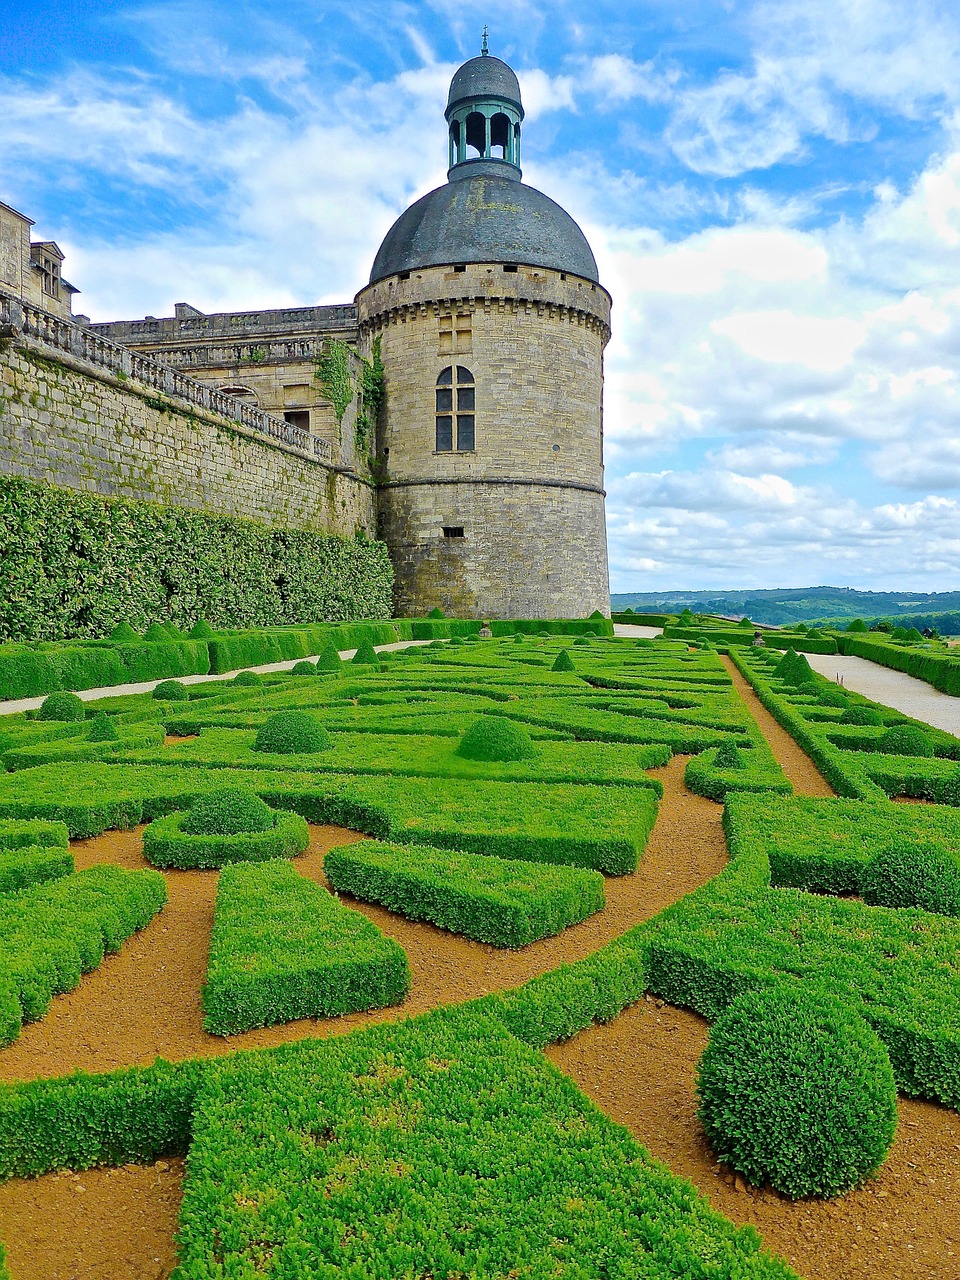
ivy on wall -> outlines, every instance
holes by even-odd
[[[218,628],[390,617],[393,573],[385,545],[360,535],[355,540],[311,531],[271,528],[252,521],[135,501],[114,500],[10,477],[0,477],[0,640],[54,640],[106,636],[118,622],[126,621],[141,633],[152,621],[171,621],[186,629],[202,617]]]
[[[374,340],[370,361],[358,355],[348,345],[337,339],[327,340],[317,361],[316,376],[322,391],[333,407],[340,428],[349,404],[356,398],[357,406],[354,429],[357,458],[363,459],[373,441],[376,425],[384,398],[384,369],[381,352],[381,340],[379,336]],[[357,367],[355,379],[351,370],[355,360]]]
[[[373,441],[376,426],[385,396],[384,367],[382,360],[381,338],[379,334],[373,341],[370,361],[361,356],[360,383],[360,400],[356,420],[355,433],[356,449],[358,457],[364,456]]]
[[[342,425],[344,415],[354,397],[354,388],[351,376],[350,364],[353,353],[347,345],[338,339],[332,339],[325,342],[317,362],[316,379],[320,384],[323,393],[330,402],[334,410],[338,425]]]

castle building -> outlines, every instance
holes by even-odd
[[[395,602],[401,615],[440,608],[449,615],[468,617],[573,617],[609,611],[602,454],[603,351],[609,338],[610,297],[600,284],[594,255],[577,223],[547,196],[521,181],[520,156],[523,110],[518,80],[509,65],[485,52],[462,65],[452,79],[446,111],[450,168],[447,183],[418,200],[393,225],[376,255],[368,286],[356,296],[362,351],[379,346],[385,373],[385,400],[378,443],[382,474],[379,502],[380,533],[390,549],[396,575]]]
[[[437,606],[449,616],[472,618],[575,617],[609,611],[603,480],[602,421],[603,352],[610,335],[610,298],[599,282],[596,261],[580,227],[558,204],[521,180],[522,101],[516,73],[485,49],[454,74],[446,108],[447,182],[410,206],[391,228],[376,255],[368,284],[350,304],[207,315],[187,303],[178,303],[173,316],[87,325],[90,334],[153,358],[190,379],[314,438],[343,474],[376,486],[378,532],[389,548],[395,571],[395,611],[398,616],[422,615]],[[384,396],[372,456],[354,440],[352,422],[337,416],[316,376],[318,358],[333,339],[347,347],[356,375],[360,357],[382,360]],[[60,309],[69,312],[69,286],[60,279],[56,245],[35,245],[29,284],[51,306],[51,287],[60,290]],[[6,238],[28,235],[29,221],[17,215],[0,220]]]

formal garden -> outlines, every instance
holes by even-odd
[[[314,1277],[523,1277],[878,1278],[960,1274],[960,739],[846,690],[815,673],[797,645],[758,648],[727,627],[667,622],[666,637],[615,639],[607,619],[562,624],[500,623],[483,639],[477,622],[410,622],[147,634],[122,627],[106,641],[0,648],[4,694],[40,702],[0,721],[0,1233],[2,1278],[138,1275],[194,1280]],[[82,700],[71,689],[139,681],[156,687]]]

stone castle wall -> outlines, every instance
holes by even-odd
[[[359,527],[374,536],[376,527],[375,491],[363,478],[334,463],[329,445],[276,419],[229,400],[151,361],[85,333],[82,329],[8,298],[0,311],[0,472],[111,497],[140,500],[257,520],[275,527],[307,529],[352,536]]]
[[[459,270],[439,266],[392,277],[363,290],[357,300],[364,350],[380,337],[387,395],[379,448],[384,484],[380,491],[380,528],[396,568],[395,603],[398,613],[422,612],[435,605],[458,617],[585,616],[595,609],[609,612],[602,463],[602,354],[609,335],[609,295],[593,282],[542,268],[478,264]],[[476,379],[475,448],[469,451],[436,451],[436,386],[441,369],[463,365]],[[444,531],[463,529],[463,536],[445,536]]]

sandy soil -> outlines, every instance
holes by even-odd
[[[808,654],[807,658],[814,670],[832,680],[841,678],[845,687],[905,714],[960,737],[960,698],[940,692],[925,682],[859,657],[853,656]]]

